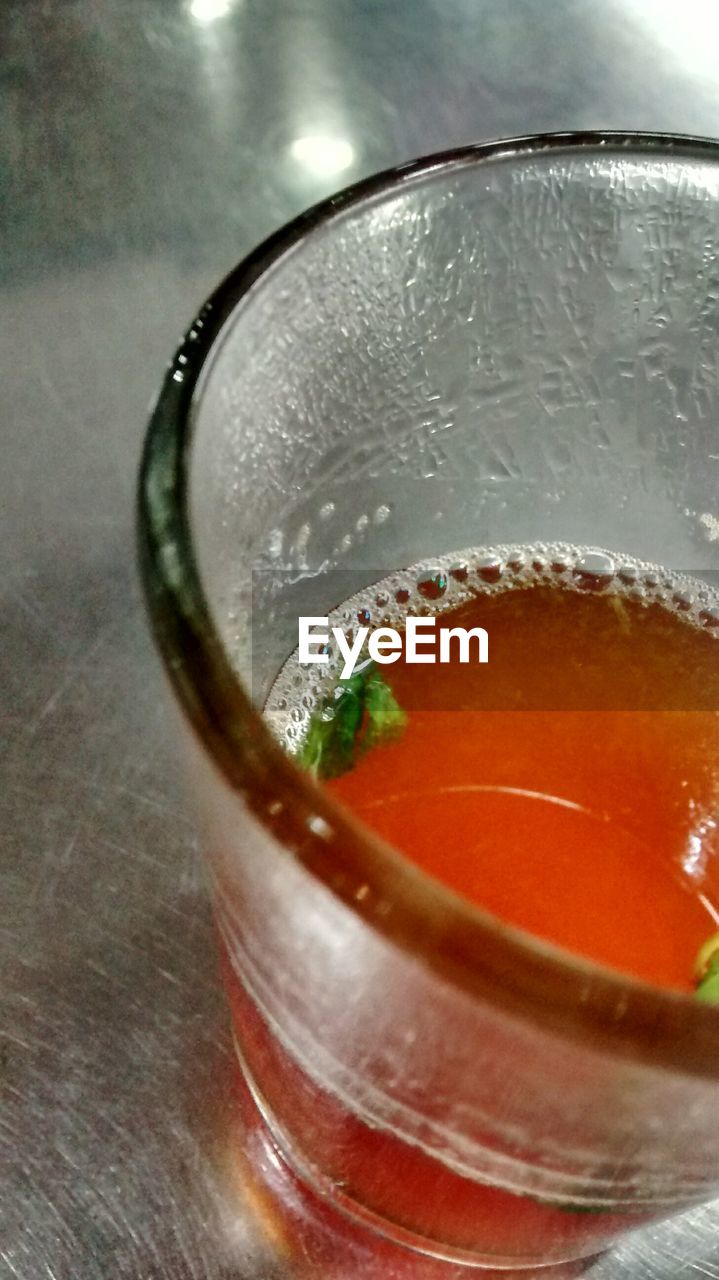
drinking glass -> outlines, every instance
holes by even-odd
[[[375,1231],[449,1266],[527,1268],[591,1255],[627,1231],[719,1192],[719,1011],[688,996],[651,987],[554,948],[464,902],[371,833],[296,765],[272,736],[260,710],[274,677],[297,641],[297,615],[320,615],[391,570],[467,546],[546,541],[601,547],[707,576],[719,561],[719,146],[704,140],[629,134],[566,134],[481,145],[423,159],[357,184],[277,232],[229,275],[201,310],[167,372],[147,438],[140,489],[140,556],[153,631],[182,710],[239,1060],[257,1104],[287,1160],[325,1196]]]

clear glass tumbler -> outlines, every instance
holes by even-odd
[[[226,279],[199,314],[169,369],[150,428],[141,478],[141,559],[153,629],[184,714],[238,1051],[254,1096],[288,1159],[327,1196],[383,1234],[440,1260],[510,1270],[587,1256],[631,1228],[719,1192],[719,1010],[571,958],[464,903],[365,830],[282,752],[259,713],[268,688],[297,639],[297,614],[324,614],[341,600],[342,573],[354,591],[392,569],[470,545],[556,541],[601,546],[702,575],[719,566],[719,147],[706,141],[648,135],[584,135],[533,138],[473,147],[420,161],[361,183],[309,212],[266,242]]]

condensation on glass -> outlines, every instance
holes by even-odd
[[[601,546],[704,576],[719,568],[717,332],[719,328],[719,165],[715,152],[689,144],[608,138],[465,153],[376,185],[289,238],[254,282],[245,278],[201,370],[190,411],[189,498],[191,539],[209,615],[239,682],[258,704],[296,640],[297,614],[323,614],[336,604],[338,573],[345,569],[354,590],[400,566],[466,546],[549,541]],[[271,1039],[309,1081],[372,1131],[389,1135],[461,1178],[556,1205],[602,1208],[608,1215],[589,1243],[556,1242],[533,1257],[525,1242],[497,1258],[481,1235],[428,1236],[421,1218],[395,1214],[381,1170],[356,1193],[347,1143],[314,1147],[299,1104],[286,1108],[270,1053],[238,1020],[239,1047],[260,1101],[302,1169],[378,1226],[439,1257],[530,1263],[590,1252],[632,1225],[632,1214],[665,1216],[719,1188],[719,1094],[715,1068],[670,1047],[717,1035],[687,999],[656,994],[640,1000],[633,986],[567,959],[550,1014],[539,1000],[530,1008],[515,991],[527,956],[541,969],[543,949],[467,913],[347,821],[285,765],[274,788],[271,745],[248,701],[237,734],[241,759],[232,782],[203,745],[191,745],[218,918],[230,966]],[[583,1036],[568,1006],[566,1031],[558,1011],[570,992],[590,1030],[594,1007],[602,1034]],[[413,941],[408,921],[427,918],[427,935]],[[457,980],[464,956],[474,982]]]

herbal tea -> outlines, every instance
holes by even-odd
[[[719,663],[717,602],[706,585],[608,554],[543,546],[471,552],[395,574],[339,607],[329,619],[350,637],[357,626],[401,625],[408,614],[433,613],[438,630],[485,628],[488,638],[488,663],[410,664],[401,653],[391,665],[362,661],[348,680],[338,680],[338,665],[300,667],[294,654],[278,675],[265,712],[288,749],[361,819],[418,866],[490,915],[555,946],[654,985],[716,999],[719,775]],[[262,1106],[270,1117],[289,1108],[295,1135],[329,1177],[337,1176],[332,1195],[416,1235],[496,1260],[569,1258],[599,1248],[627,1228],[662,1212],[640,1189],[621,1213],[579,1184],[560,1198],[539,1200],[462,1174],[422,1147],[370,1123],[284,1051],[241,988],[227,960],[226,980],[248,1062],[261,1065]]]
[[[290,661],[269,699],[268,712],[277,728],[284,707],[310,704],[303,720],[285,719],[281,729],[295,751],[363,821],[429,873],[501,920],[612,968],[656,984],[692,991],[696,956],[716,925],[719,771],[719,659],[714,606],[705,588],[626,561],[615,574],[601,554],[569,555],[566,548],[517,548],[469,556],[434,571],[411,570],[398,585],[385,581],[337,611],[347,629],[397,620],[419,606],[437,613],[437,631],[485,629],[489,637],[489,663],[411,664],[401,652],[390,665],[367,664],[358,674],[311,699],[292,697],[298,670]]]

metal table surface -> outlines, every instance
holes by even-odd
[[[2,7],[0,187],[3,196],[1,361],[3,448],[0,476],[2,614],[2,781],[0,792],[2,986],[0,1276],[28,1280],[344,1277],[372,1274],[366,1256],[317,1226],[291,1250],[259,1186],[228,1160],[238,1115],[231,1088],[228,1029],[217,977],[210,920],[160,672],[146,632],[133,569],[133,488],[147,406],[174,343],[213,282],[259,239],[309,203],[360,174],[454,143],[532,131],[588,127],[663,129],[719,135],[718,14],[712,0],[429,0],[6,0]],[[719,1210],[710,1207],[643,1234],[588,1267],[593,1280],[719,1276]]]

